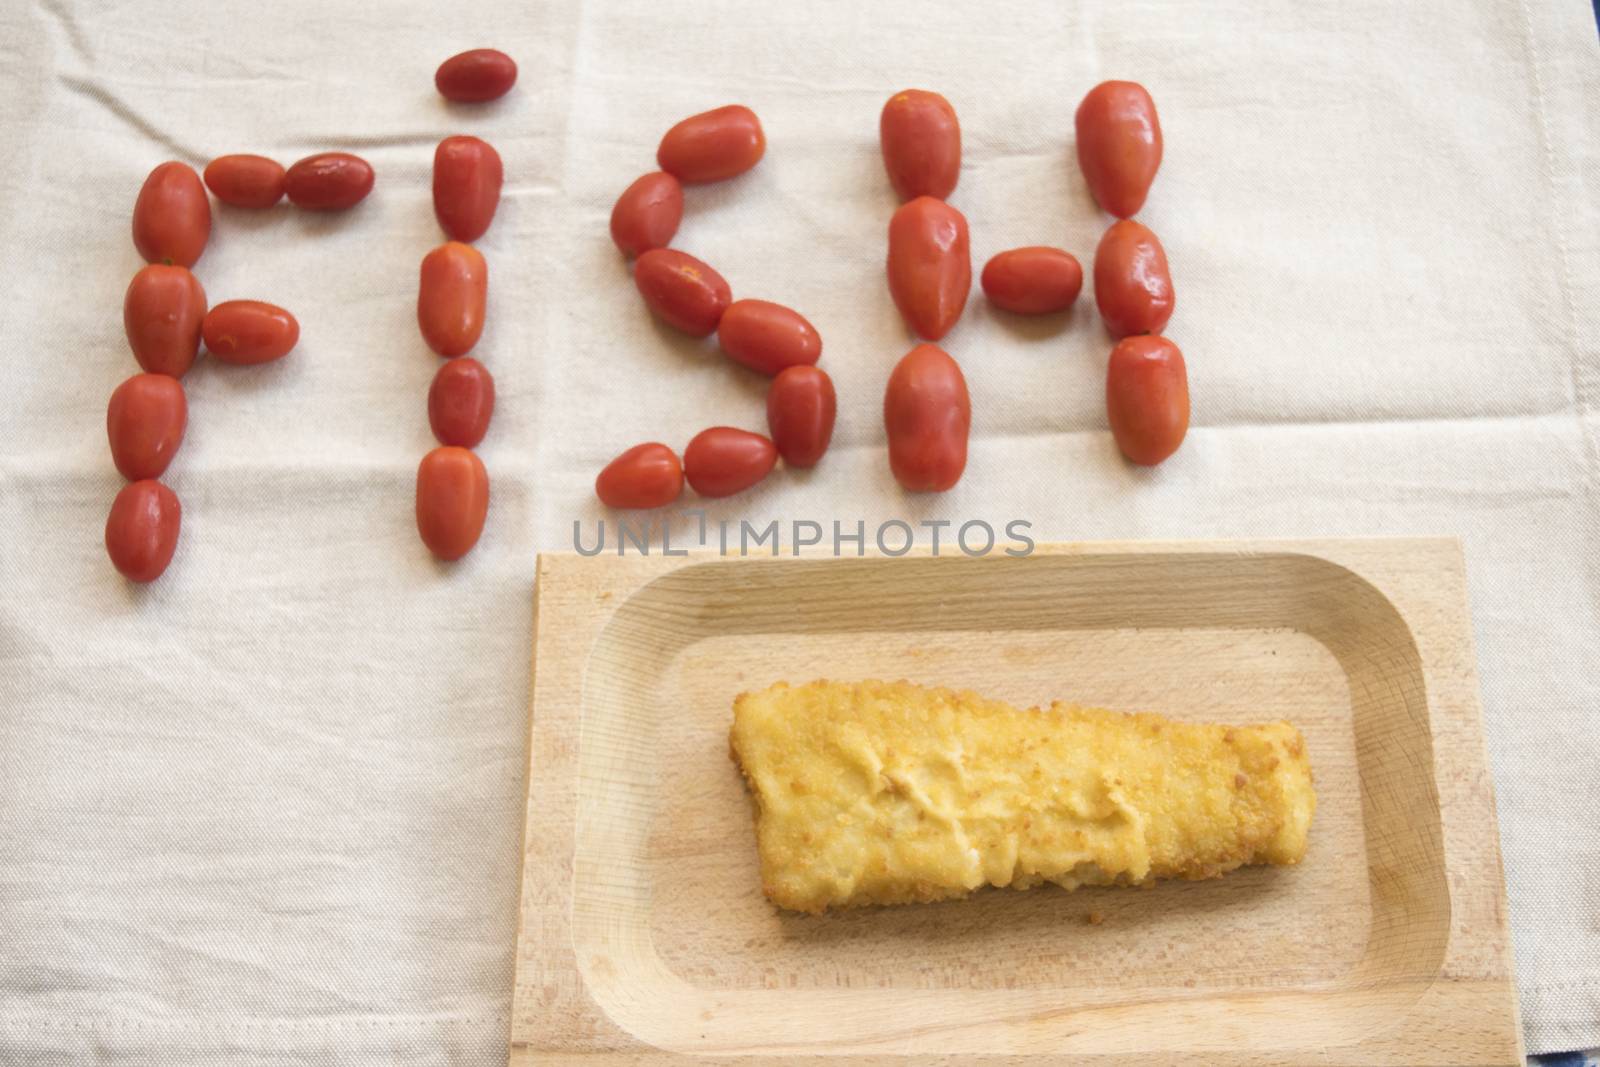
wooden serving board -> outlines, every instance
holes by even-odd
[[[1447,539],[1043,545],[1031,556],[798,559],[541,557],[538,574],[528,802],[510,1063],[598,1065],[775,1064],[806,1060],[840,1066],[1104,1064],[1521,1064],[1521,1051],[1493,796],[1486,766],[1460,548]],[[1305,732],[1320,801],[1305,861],[1295,869],[1249,868],[1209,882],[1163,884],[1151,889],[983,890],[969,900],[807,917],[776,911],[760,894],[751,806],[727,751],[732,699],[742,690],[820,677],[897,679],[967,688],[1027,706],[1055,699],[1211,721],[1291,720]]]

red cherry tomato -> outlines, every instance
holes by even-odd
[[[427,405],[430,425],[437,439],[443,444],[470,448],[477,445],[484,437],[493,413],[495,395],[493,378],[483,364],[469,357],[448,360],[439,369],[429,389]]]
[[[674,125],[663,138],[658,149],[657,160],[661,170],[671,173],[684,183],[707,183],[734,177],[754,167],[764,154],[765,142],[763,130],[755,113],[743,105],[730,105],[692,116]]]
[[[963,374],[955,360],[934,344],[920,344],[903,357],[891,373],[885,394],[884,414],[892,473],[903,488],[913,491],[945,491],[956,484],[964,471],[971,417],[969,396]]]
[[[815,466],[829,446],[836,416],[836,392],[829,376],[818,367],[797,364],[782,371],[772,380],[767,397],[767,417],[772,440],[787,467],[808,468]]]
[[[250,154],[231,154],[216,158],[207,165],[203,175],[205,184],[220,201],[238,207],[261,209],[273,207],[284,195],[287,177],[286,169],[271,158]]]
[[[652,442],[635,446],[625,451],[608,464],[597,477],[595,485],[597,497],[607,506],[622,509],[647,509],[660,507],[675,501],[681,493],[684,479],[683,467],[675,453],[664,444]]]
[[[1146,466],[1158,464],[1177,450],[1186,435],[1191,412],[1184,356],[1175,344],[1161,336],[1139,336],[1122,339],[1112,351],[1107,375],[1107,405],[1110,427],[1120,449],[1131,462]]]
[[[771,440],[759,434],[731,427],[721,426],[706,429],[695,436],[686,447],[683,456],[683,467],[686,480],[699,495],[712,498],[729,496],[757,484],[773,469],[778,457],[777,448]]]
[[[480,459],[467,448],[443,446],[430,451],[419,464],[416,485],[416,521],[421,540],[436,557],[449,561],[461,558],[477,543],[483,529],[489,502],[489,483],[487,473]]]
[[[1159,333],[1169,320],[1174,307],[1175,297],[1165,252],[1157,236],[1146,227],[1132,220],[1123,220],[1111,225],[1097,247],[1094,264],[1095,300],[1109,332],[1117,338],[1146,333]]]
[[[1130,218],[1141,208],[1161,162],[1163,145],[1160,125],[1152,98],[1141,84],[1123,81],[1105,81],[1091,90],[1077,108],[1075,119],[1077,152],[1080,165],[1092,195],[1105,211],[1120,218]]]
[[[900,206],[890,221],[887,266],[890,292],[904,320],[914,333],[929,340],[941,339],[959,319],[972,286],[968,228],[964,215],[944,202],[925,195]]]
[[[134,582],[145,583],[153,581],[163,573],[172,559],[180,532],[181,508],[178,498],[167,486],[149,479],[133,482],[123,487],[114,500],[105,528],[105,543],[109,557],[118,571]]]
[[[463,52],[448,59],[437,69],[435,80],[436,88],[445,98],[458,102],[483,102],[496,99],[506,94],[514,85],[517,75],[517,65],[511,57],[497,50],[482,48]]]
[[[107,434],[114,463],[119,472],[130,481],[157,478],[164,472],[181,443],[186,426],[187,412],[186,396],[181,385],[175,378],[162,374],[145,373],[128,378],[112,393],[107,410]]]
[[[486,142],[471,136],[454,136],[443,139],[436,149],[433,174],[433,197],[435,212],[442,228],[453,241],[470,242],[482,236],[490,225],[497,207],[503,179],[502,161],[496,150]]]
[[[684,206],[682,184],[672,175],[661,170],[644,175],[633,182],[618,199],[611,214],[610,229],[612,239],[626,256],[637,256],[647,251],[668,246],[681,221]]]
[[[208,352],[217,359],[234,365],[249,365],[274,361],[286,355],[298,343],[299,324],[291,313],[273,304],[251,300],[233,300],[218,304],[207,313],[202,323],[202,333]]]
[[[743,299],[731,304],[722,315],[717,328],[719,344],[732,359],[770,377],[791,366],[815,364],[820,357],[822,342],[816,331],[804,317],[785,306],[761,300]]]
[[[343,210],[354,206],[366,197],[373,187],[375,179],[373,168],[364,159],[348,153],[332,152],[314,155],[300,160],[291,166],[286,175],[286,194],[291,203],[303,209],[320,211]]]
[[[194,170],[186,164],[174,161],[160,164],[148,176],[138,195],[132,217],[133,242],[141,256],[149,263],[168,263],[190,268],[200,257],[206,246],[211,226],[211,212],[204,185]]]
[[[487,290],[487,266],[483,256],[471,246],[457,242],[450,242],[434,249],[425,256],[421,266],[417,314],[421,333],[431,349],[442,356],[451,357],[465,354],[477,343],[485,322]]]
[[[1052,247],[1030,246],[1001,252],[990,259],[984,268],[980,279],[982,288],[991,303],[1005,310],[1020,314],[1045,314],[1065,310],[1073,304],[1082,288],[1083,272],[1078,260],[1069,253]]]
[[[149,372],[180,378],[192,365],[199,349],[202,322],[206,312],[206,296],[199,282],[187,267],[153,264],[143,268],[135,275],[126,292],[124,303],[124,326],[133,354],[140,367]]]
[[[880,140],[883,159],[892,186],[902,201],[909,201],[923,195],[945,200],[957,185],[961,159],[960,126],[954,109],[942,95],[934,92],[911,89],[896,94],[885,104],[880,119]]]
[[[715,331],[725,311],[731,303],[731,289],[721,275],[702,261],[676,250],[662,248],[648,251],[639,256],[634,266],[634,280],[650,311],[668,324],[694,337],[705,337]]]

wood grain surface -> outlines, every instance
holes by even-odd
[[[526,842],[511,1040],[511,1064],[774,1064],[821,1057],[840,1067],[923,1064],[1519,1064],[1520,1046],[1492,792],[1485,765],[1460,549],[1449,540],[1126,543],[1042,546],[1029,558],[761,559],[542,556],[539,566]],[[821,677],[899,679],[965,688],[1027,706],[1055,699],[1217,723],[1289,719],[1305,733],[1320,799],[1306,860],[1296,868],[1248,868],[1213,881],[1130,889],[983,890],[968,900],[806,917],[776,910],[760,894],[751,806],[726,749],[732,699],[742,690]]]

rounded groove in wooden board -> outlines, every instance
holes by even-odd
[[[649,849],[656,895],[651,910],[652,937],[666,965],[701,988],[1095,988],[1115,974],[1117,988],[1246,989],[1332,981],[1357,964],[1368,938],[1368,888],[1347,683],[1337,662],[1320,643],[1296,631],[1016,631],[859,635],[820,634],[799,645],[784,634],[727,635],[702,639],[681,650],[662,677],[661,690],[680,695],[676,728],[660,733],[658,807],[675,815],[654,825]],[[842,677],[866,677],[888,663],[915,682],[966,687],[1027,707],[1062,693],[1091,706],[1168,711],[1183,719],[1244,723],[1290,717],[1302,730],[1318,768],[1319,811],[1309,859],[1296,870],[1244,869],[1214,881],[1163,883],[1151,891],[1084,889],[1072,895],[1048,886],[1028,892],[982,891],[970,900],[907,908],[852,910],[812,918],[776,912],[760,894],[749,801],[722,748],[727,728],[726,695],[779,678],[798,680],[835,670]],[[1128,663],[1160,663],[1159,672],[1129,672]],[[1098,927],[1086,923],[1091,910],[1104,917]]]
[[[1172,1022],[1190,1000],[1212,1006],[1185,1019],[1192,1043],[1272,1048],[1351,1044],[1400,1018],[1438,977],[1451,925],[1428,718],[1418,650],[1406,623],[1382,592],[1346,567],[1306,553],[1049,553],[1027,559],[747,560],[691,563],[649,581],[616,607],[584,665],[571,932],[577,964],[590,995],[617,1026],[647,1044],[684,1053],[819,1051],[815,1019],[830,1018],[827,1051],[893,1046],[919,1054],[970,1051],[1157,1048],[1152,1018]],[[1034,641],[1106,639],[1116,654],[1108,673],[1148,680],[1223,656],[1231,639],[1247,649],[1274,644],[1315,668],[1329,723],[1311,722],[1313,767],[1346,718],[1344,782],[1335,778],[1312,835],[1313,861],[1360,871],[1367,892],[1365,951],[1321,966],[1306,952],[1278,971],[1245,965],[1244,951],[1275,961],[1298,930],[1266,921],[1260,911],[1308,870],[1237,872],[1219,881],[1137,893],[1160,904],[1116,904],[1117,892],[995,891],[966,902],[802,920],[764,911],[753,878],[754,845],[747,802],[731,803],[725,733],[733,691],[713,699],[730,676],[690,663],[698,646],[745,670],[751,688],[769,684],[785,643],[800,649],[790,668],[856,648],[885,653],[872,675],[906,674],[947,684],[961,679],[922,675],[957,667],[949,641],[958,630]],[[1166,957],[1121,972],[1083,951],[1105,928],[1075,928],[1090,902],[1144,933],[1174,922]],[[907,965],[898,975],[841,969],[833,942],[816,931],[855,930],[905,960],[933,960],[932,975]],[[1228,935],[1232,969],[1171,957],[1195,933]],[[1141,700],[1151,711],[1200,717],[1204,678],[1194,676],[1163,699]],[[1051,672],[1045,655],[1028,698],[1088,701],[1085,693],[1053,689],[1056,678],[1091,686],[1093,673]],[[673,773],[718,734],[719,771],[701,787]],[[1351,934],[1348,877],[1324,903]],[[787,969],[752,964],[776,935],[791,959]],[[1026,940],[1004,929],[1013,921],[1038,940],[1054,935],[1058,941],[1016,963]],[[1183,656],[1152,661],[1151,630],[1167,632]],[[1003,668],[974,679],[1007,697]],[[1318,989],[1315,1025],[1306,1022],[1308,988]],[[694,837],[695,820],[711,818],[716,832]],[[656,841],[702,842],[681,854]],[[1161,954],[1163,941],[1144,937],[1140,951]],[[685,928],[702,900],[705,926]],[[1187,968],[1206,980],[1167,982]]]

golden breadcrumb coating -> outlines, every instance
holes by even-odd
[[[817,681],[742,694],[735,701],[730,748],[756,801],[758,846],[764,892],[778,906],[814,914],[831,907],[918,902],[960,897],[986,884],[1024,889],[1049,881],[1070,889],[1085,884],[1141,884],[1160,878],[1204,879],[1252,863],[1293,864],[1302,859],[1316,801],[1301,733],[1285,721],[1249,727],[1182,723],[1151,714],[1132,714],[1060,704],[1026,711],[967,692],[897,683]]]

